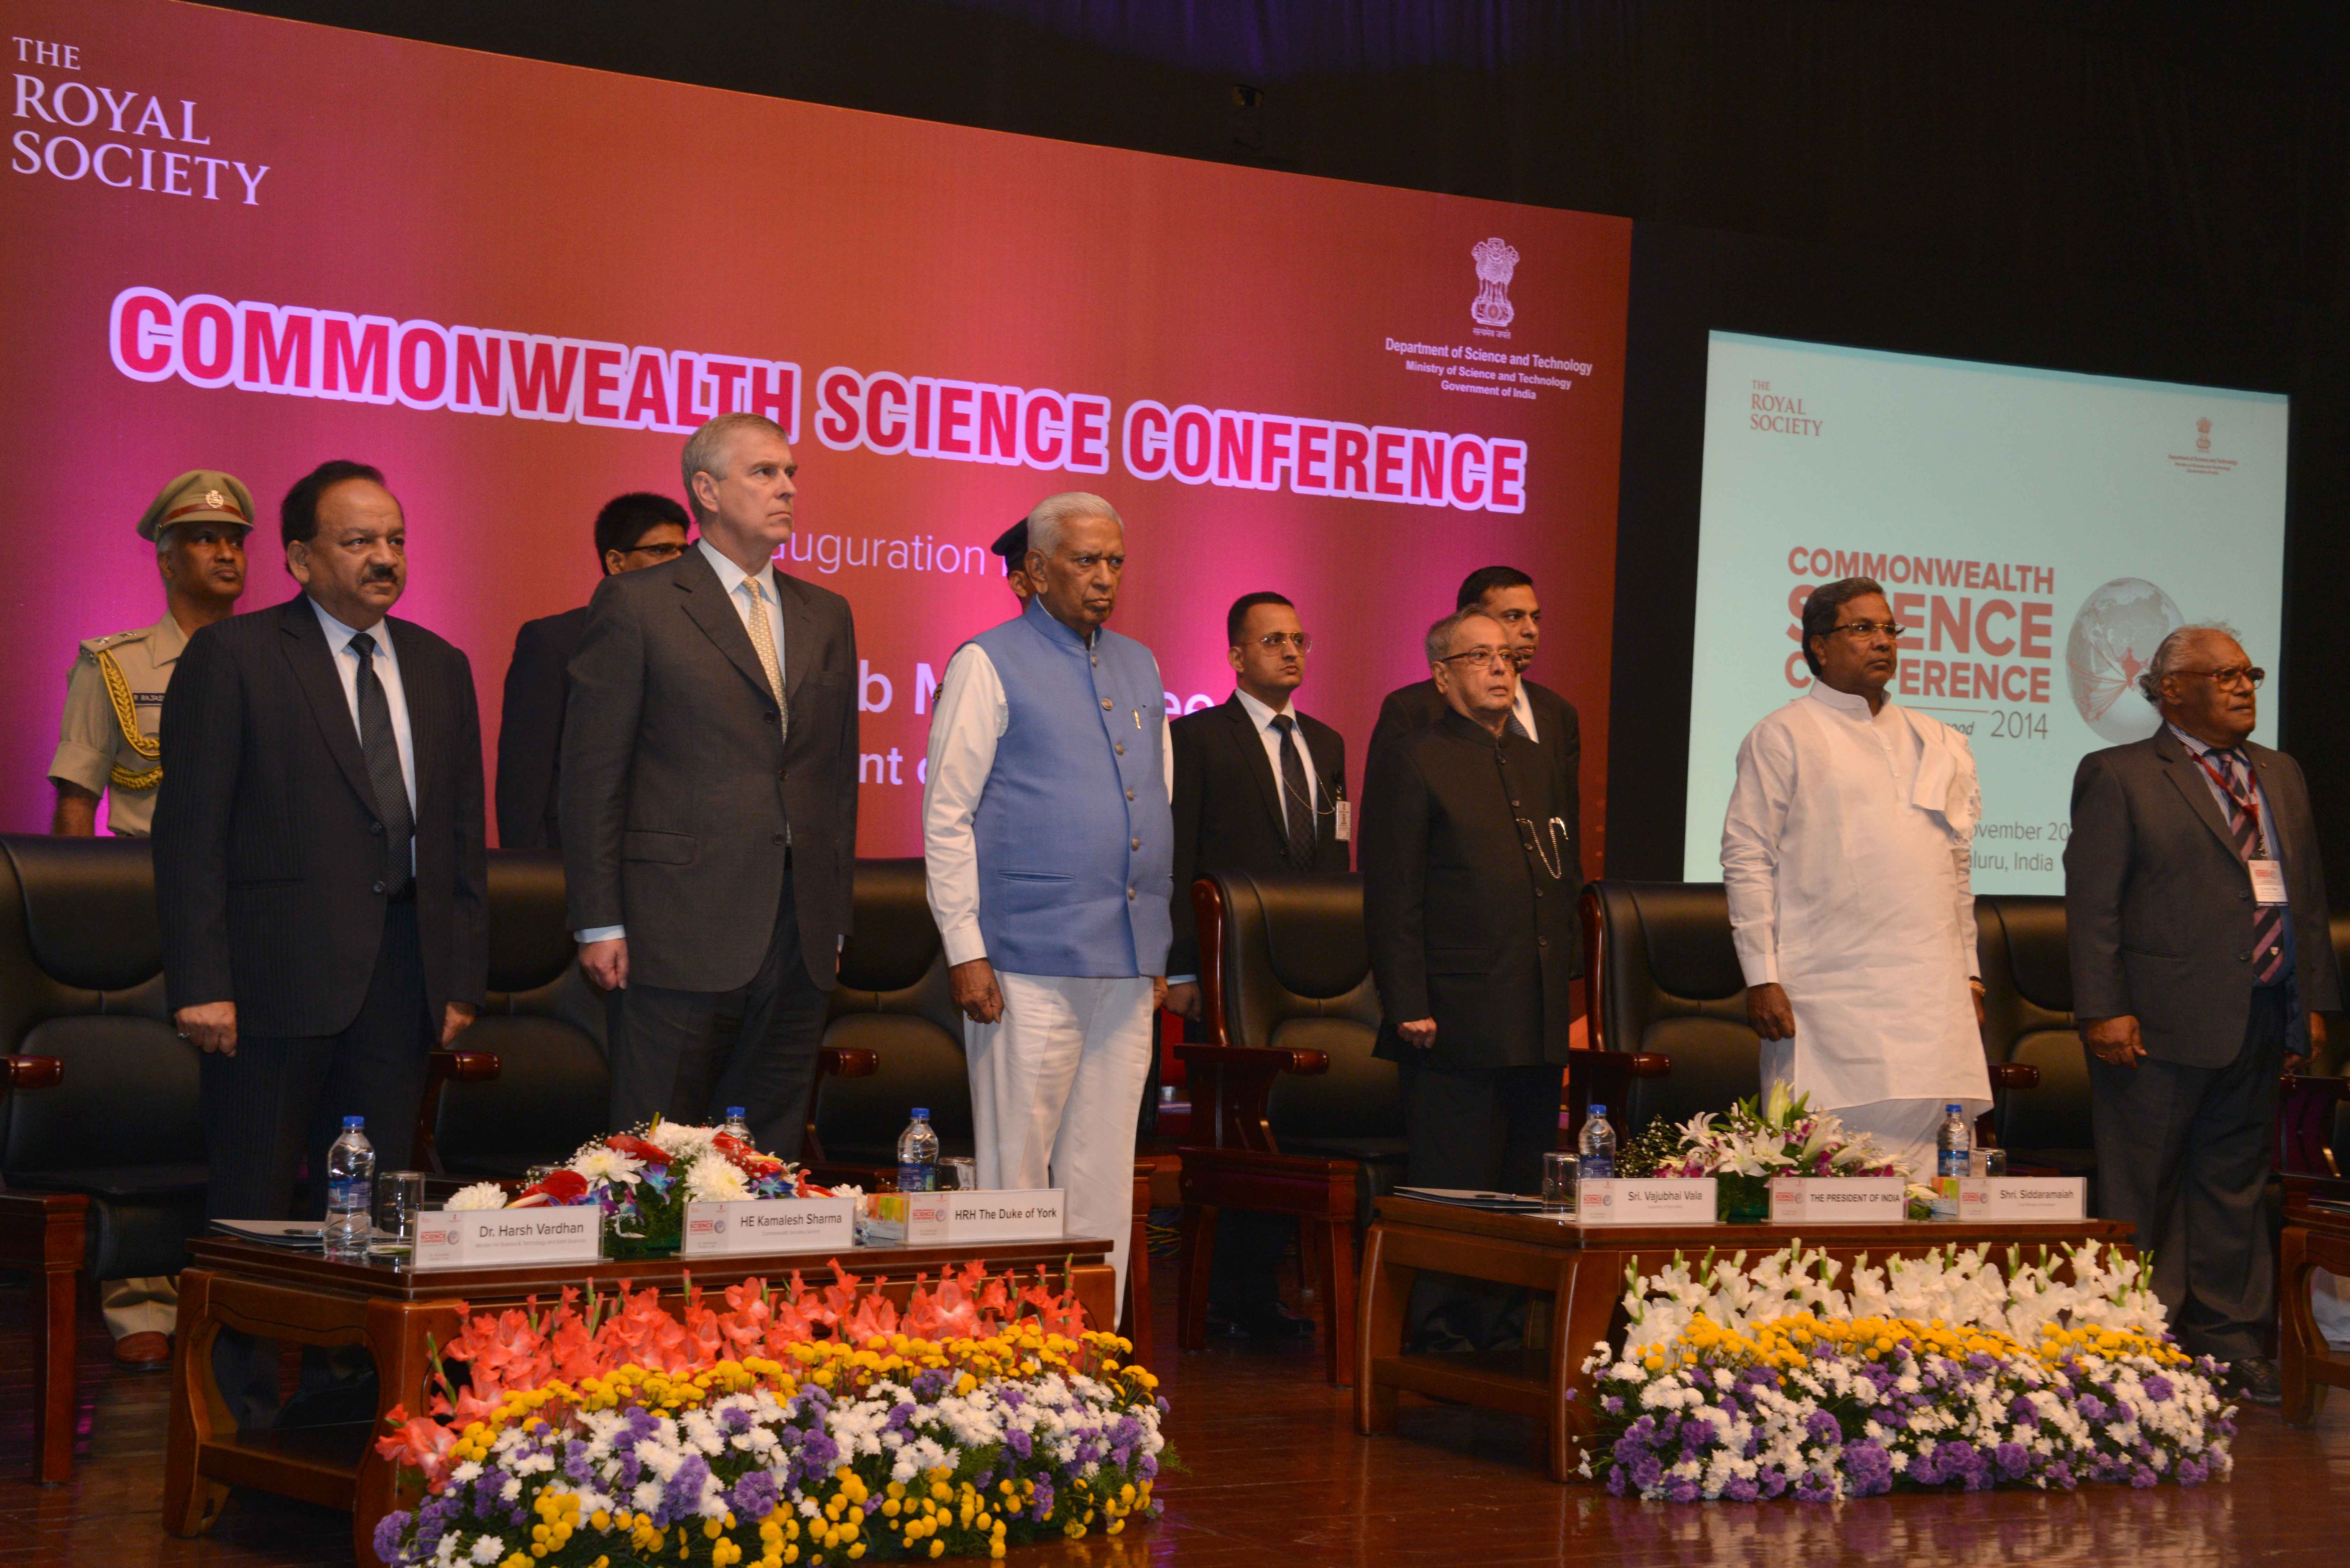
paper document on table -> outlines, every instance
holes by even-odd
[[[1541,1198],[1477,1189],[1458,1189],[1415,1187],[1399,1187],[1395,1189],[1396,1196],[1461,1207],[1504,1211],[1538,1211],[1543,1206]]]
[[[216,1219],[210,1221],[210,1228],[214,1232],[238,1239],[292,1248],[319,1248],[323,1246],[323,1224],[317,1221],[252,1220]]]

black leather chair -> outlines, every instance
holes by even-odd
[[[176,1273],[185,1262],[184,1239],[203,1229],[206,1161],[200,1107],[199,1053],[167,1022],[151,856],[143,839],[0,836],[0,1048],[11,1054],[53,1057],[63,1064],[63,1081],[40,1094],[9,1096],[0,1148],[0,1179],[17,1192],[81,1194],[88,1199],[86,1267],[94,1280]]]
[[[1993,1068],[2032,1069],[2032,1092],[2001,1096],[1993,1113],[1993,1140],[2007,1150],[2011,1169],[2091,1177],[2091,1212],[2095,1212],[2095,1154],[2085,1052],[2074,1023],[2064,903],[2058,896],[1985,895],[1977,897],[1978,953],[1985,986],[1985,1048]]]
[[[566,1161],[580,1145],[608,1131],[609,1077],[604,1049],[604,1000],[578,969],[566,915],[566,888],[561,853],[548,850],[492,850],[488,856],[489,992],[475,1023],[461,1037],[462,1052],[441,1054],[429,1078],[414,1158],[420,1170],[469,1179],[517,1180],[534,1165]]]

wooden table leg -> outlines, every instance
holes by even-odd
[[[1114,1333],[1117,1321],[1117,1274],[1107,1262],[1074,1265],[1071,1271],[1073,1291],[1090,1327]]]
[[[378,1454],[372,1439],[389,1435],[388,1415],[397,1407],[412,1416],[424,1413],[431,1346],[446,1345],[463,1328],[461,1303],[454,1301],[412,1303],[371,1299],[366,1305],[366,1341],[376,1366],[379,1391],[378,1423],[355,1477],[352,1531],[356,1563],[363,1566],[376,1563],[372,1533],[382,1518],[394,1509],[412,1506],[419,1499],[400,1495],[394,1466]]]
[[[1326,1381],[1342,1387],[1353,1374],[1357,1329],[1356,1315],[1358,1292],[1354,1254],[1352,1216],[1300,1221],[1301,1235],[1317,1231],[1322,1238],[1316,1250],[1321,1264],[1321,1287],[1326,1302],[1323,1324]]]
[[[1219,1210],[1214,1206],[1186,1201],[1181,1213],[1181,1250],[1179,1264],[1178,1347],[1184,1352],[1200,1352],[1205,1345],[1207,1305]]]
[[[2303,1227],[2288,1224],[2282,1233],[2277,1284],[2280,1311],[2278,1366],[2282,1393],[2282,1416],[2288,1425],[2305,1426],[2315,1420],[2325,1390],[2310,1377],[2309,1359],[2318,1349],[2318,1335],[2310,1294],[2313,1268],[2308,1258],[2307,1233]]]
[[[1385,1257],[1386,1225],[1376,1221],[1368,1232],[1360,1272],[1356,1328],[1356,1405],[1357,1430],[1367,1435],[1392,1431],[1396,1417],[1396,1392],[1393,1386],[1378,1384],[1371,1372],[1375,1359],[1396,1356],[1401,1352],[1409,1293],[1418,1272],[1416,1268],[1389,1265]]]
[[[77,1289],[86,1247],[86,1196],[45,1194],[36,1200],[41,1204],[41,1288],[32,1301],[35,1334],[35,1480],[44,1484],[64,1483],[71,1479],[75,1434]]]
[[[1133,1216],[1125,1290],[1123,1334],[1133,1344],[1132,1359],[1137,1365],[1149,1366],[1152,1335],[1148,1224],[1151,1193],[1151,1166],[1138,1162],[1134,1182]]]
[[[1593,1381],[1581,1368],[1598,1343],[1607,1338],[1623,1286],[1627,1253],[1601,1249],[1586,1249],[1568,1259],[1555,1311],[1552,1381],[1555,1398],[1550,1430],[1549,1470],[1554,1480],[1568,1480],[1597,1428]]]
[[[163,1524],[174,1536],[192,1536],[209,1528],[227,1498],[228,1487],[203,1479],[198,1469],[201,1446],[234,1425],[213,1376],[213,1349],[220,1329],[212,1314],[212,1272],[189,1268],[182,1272],[174,1344],[164,1472]]]

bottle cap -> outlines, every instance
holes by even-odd
[[[731,1106],[727,1108],[726,1116],[729,1121],[743,1120],[745,1116],[744,1107],[739,1106]]]
[[[1946,1114],[1952,1115],[1962,1114],[1963,1106],[1961,1103],[1949,1103],[1946,1107]]]
[[[342,1120],[342,1126],[347,1130],[362,1128],[364,1125],[364,1118],[358,1116],[347,1116]]]
[[[1590,1118],[1600,1118],[1606,1116],[1608,1109],[1602,1104],[1594,1104],[1589,1106],[1588,1115]]]
[[[927,1120],[930,1115],[928,1108],[924,1107],[913,1107],[911,1111],[912,1118],[918,1120]]]

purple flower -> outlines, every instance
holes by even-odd
[[[1843,1453],[1844,1464],[1855,1494],[1861,1496],[1877,1495],[1891,1489],[1893,1474],[1890,1456],[1882,1445],[1872,1439],[1846,1446]]]
[[[400,1542],[414,1516],[406,1511],[395,1511],[385,1515],[375,1529],[372,1538],[373,1548],[379,1559],[386,1564],[394,1564],[404,1561],[400,1552]]]
[[[1698,1501],[1700,1491],[1696,1481],[1685,1476],[1676,1476],[1668,1484],[1666,1490],[1667,1500],[1676,1502],[1690,1502]]]
[[[2174,1386],[2168,1379],[2158,1373],[2147,1376],[2142,1381],[2142,1386],[2149,1400],[2159,1403],[2168,1400],[2173,1396]]]
[[[1992,1459],[2002,1478],[2011,1480],[2021,1479],[2030,1468],[2029,1452],[2021,1445],[2012,1441],[1998,1444],[1993,1451]]]
[[[1027,1429],[1016,1426],[1007,1428],[1004,1438],[1005,1445],[1014,1457],[1022,1460],[1026,1460],[1031,1457],[1033,1447],[1033,1437]]]
[[[1624,1402],[1621,1397],[1613,1395],[1606,1397],[1601,1402],[1602,1407],[1607,1414],[1613,1415],[1620,1414],[1624,1408]]]
[[[1605,1485],[1611,1496],[1623,1497],[1627,1489],[1625,1470],[1620,1467],[1614,1467],[1609,1469]]]
[[[1662,1466],[1655,1455],[1643,1452],[1633,1463],[1631,1467],[1633,1483],[1644,1491],[1653,1489],[1662,1478]]]
[[[764,1518],[776,1505],[778,1491],[773,1472],[761,1467],[751,1470],[739,1479],[728,1493],[729,1505],[739,1520],[754,1522]]]
[[[1813,1413],[1805,1421],[1805,1434],[1814,1443],[1825,1446],[1834,1445],[1841,1441],[1842,1436],[1841,1428],[1835,1416],[1824,1409]]]
[[[2131,1485],[2137,1489],[2148,1489],[2157,1485],[2158,1476],[2152,1469],[2143,1466],[2134,1468],[2130,1475]]]
[[[1760,1494],[1760,1489],[1756,1481],[1743,1477],[1734,1477],[1725,1483],[1722,1495],[1729,1501],[1742,1502],[1754,1502]]]
[[[1799,1501],[1828,1501],[1834,1499],[1835,1493],[1832,1480],[1826,1472],[1816,1470],[1806,1471],[1794,1487],[1794,1495]]]
[[[2106,1418],[2108,1407],[2092,1393],[2083,1392],[2076,1401],[2076,1409],[2085,1420],[2094,1423],[2101,1422]]]
[[[2199,1484],[2208,1479],[2209,1469],[2207,1466],[2194,1459],[2182,1459],[2178,1464],[2177,1471],[2178,1481],[2183,1486],[2192,1486]]]

